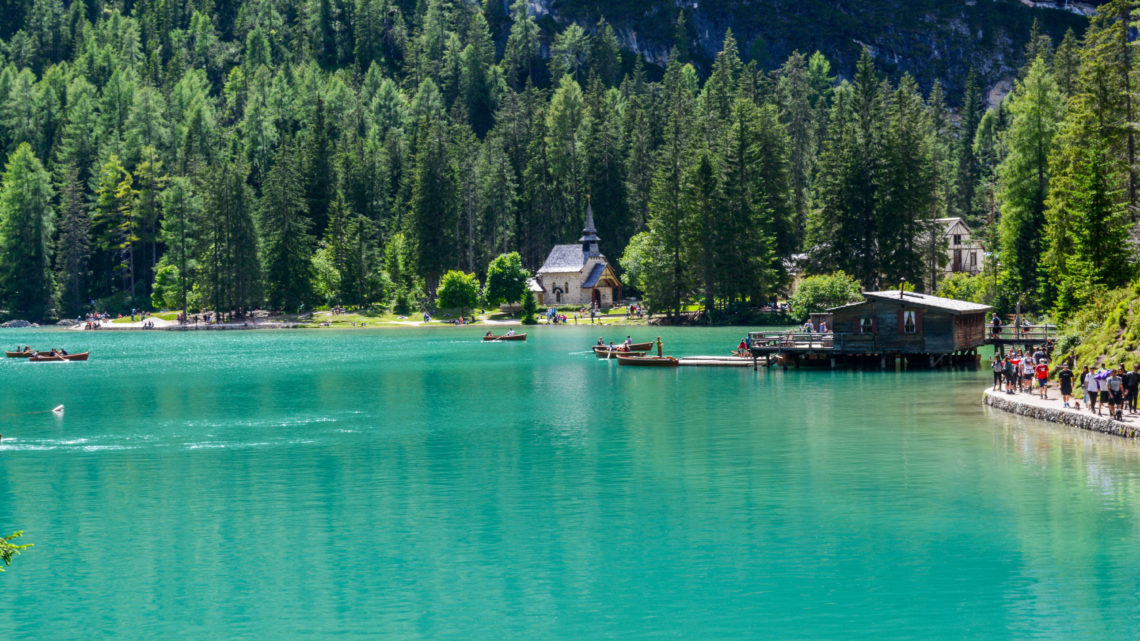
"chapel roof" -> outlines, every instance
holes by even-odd
[[[576,244],[555,245],[552,249],[545,262],[537,273],[556,273],[577,272],[581,270],[587,258],[581,246]]]
[[[593,267],[587,278],[582,285],[583,288],[591,288],[597,285],[599,280],[605,271],[607,265],[604,263],[596,263]]]

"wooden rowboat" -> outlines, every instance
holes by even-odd
[[[87,361],[89,357],[89,352],[63,355],[57,355],[53,356],[49,354],[43,355],[37,355],[29,358],[29,362],[52,362],[75,361]]]
[[[672,367],[677,367],[679,363],[678,359],[670,356],[656,357],[658,356],[645,356],[617,355],[619,365],[626,366]]]
[[[610,358],[611,353],[614,357],[623,356],[645,356],[645,351],[625,351],[613,350],[612,352],[608,349],[600,349],[594,348],[594,356],[601,358]]]
[[[7,352],[6,353],[7,358],[29,358],[35,355],[38,355],[38,353],[33,351]]]
[[[644,343],[632,343],[630,346],[630,351],[635,352],[644,352],[651,351],[655,346],[655,342],[646,342]],[[595,350],[602,349],[608,350],[608,345],[602,346],[596,344],[593,346]],[[624,343],[615,343],[615,348],[624,346]]]
[[[483,341],[525,341],[527,336],[526,332],[521,334],[494,336],[483,336]]]

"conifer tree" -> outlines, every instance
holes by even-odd
[[[589,54],[589,64],[591,69],[607,87],[617,86],[621,80],[622,64],[621,46],[611,25],[602,17],[596,25]]]
[[[59,199],[60,205],[55,259],[56,263],[56,278],[60,288],[59,302],[63,312],[69,315],[82,309],[84,293],[88,274],[91,245],[90,232],[90,220],[86,207],[84,189],[79,179],[78,170],[73,166],[65,167],[59,186]]]
[[[973,218],[975,191],[980,175],[978,160],[974,152],[974,138],[983,115],[984,106],[982,102],[981,87],[976,73],[972,67],[966,81],[956,146],[954,150],[956,157],[955,212],[966,217],[974,224],[980,222]]]
[[[797,223],[796,234],[802,240],[805,225],[811,206],[810,192],[816,160],[816,116],[811,102],[813,90],[805,57],[797,51],[792,54],[780,69],[777,84],[777,99],[781,110],[782,120],[788,132],[790,146],[788,152],[792,190],[793,208]]]
[[[585,213],[585,186],[587,153],[585,147],[590,120],[581,88],[569,75],[562,77],[558,88],[552,97],[546,115],[546,140],[550,187],[553,193],[553,221],[555,234],[559,237],[574,233]]]
[[[540,46],[538,25],[530,13],[528,0],[515,0],[510,9],[512,23],[506,45],[503,61],[509,81],[517,88],[525,86],[528,81],[534,82],[534,70]]]
[[[10,314],[40,320],[52,311],[54,300],[54,283],[52,271],[52,235],[54,231],[54,211],[51,205],[54,193],[48,173],[27,142],[22,142],[9,157],[0,180],[0,257],[0,301]]]
[[[258,225],[261,235],[262,264],[264,268],[264,288],[266,301],[270,308],[294,311],[312,302],[312,263],[313,239],[311,232],[313,225],[308,215],[302,172],[294,144],[287,142],[281,146],[273,167],[266,176],[265,185],[258,206]]]
[[[106,277],[116,276],[121,280],[118,291],[125,292],[133,299],[135,295],[135,249],[138,242],[138,224],[136,208],[138,192],[133,188],[134,178],[122,165],[117,155],[113,155],[102,167],[98,180],[93,224],[97,247],[101,254],[100,264]],[[115,290],[113,281],[104,281],[103,295],[108,294]]]
[[[1017,84],[1009,104],[1011,123],[1004,140],[1008,151],[998,170],[998,198],[1001,204],[1000,257],[1002,268],[1015,295],[1021,295],[1032,301],[1037,300],[1038,264],[1044,252],[1042,237],[1045,224],[1045,202],[1049,188],[1049,155],[1052,150],[1053,140],[1062,116],[1062,107],[1060,94],[1043,58],[1039,58],[1031,66],[1025,79]]]
[[[188,308],[188,294],[194,282],[197,269],[197,258],[202,253],[201,240],[201,229],[202,203],[190,179],[182,176],[173,178],[161,195],[161,203],[163,214],[160,235],[162,243],[166,248],[164,259],[167,264],[177,267],[179,276],[179,307],[185,313]]]
[[[683,255],[685,220],[684,195],[686,191],[686,173],[690,161],[692,132],[693,96],[685,80],[685,67],[675,60],[679,56],[671,56],[672,61],[666,70],[662,98],[667,109],[663,143],[658,151],[650,200],[649,223],[653,239],[652,244],[664,250],[663,260],[665,267],[659,275],[664,296],[659,301],[669,315],[674,316],[680,311],[683,299],[688,293],[690,276]]]
[[[722,258],[719,253],[722,247],[719,241],[722,233],[731,234],[731,230],[724,230],[716,218],[716,212],[721,209],[718,200],[720,188],[720,168],[714,166],[714,158],[705,150],[695,159],[695,163],[689,168],[684,187],[683,203],[685,220],[683,232],[688,260],[696,273],[703,299],[704,314],[710,315],[714,312],[715,297],[718,293],[718,264]]]
[[[922,237],[937,238],[938,229],[934,220],[939,206],[935,180],[939,174],[938,157],[934,152],[936,131],[932,127],[916,83],[909,75],[905,75],[892,95],[886,110],[887,131],[884,140],[884,159],[877,197],[877,241],[881,274],[885,283],[897,283],[904,279],[915,284],[924,282],[925,248],[920,243]],[[928,291],[933,292],[935,284],[927,281]]]
[[[412,172],[412,189],[410,213],[411,235],[418,250],[418,265],[420,272],[427,278],[429,286],[435,283],[448,266],[457,264],[458,257],[455,251],[455,221],[459,220],[454,208],[455,196],[454,176],[448,151],[446,132],[442,123],[421,119],[418,128],[414,165]]]
[[[827,141],[821,154],[818,184],[820,205],[809,221],[806,244],[810,248],[815,266],[826,271],[842,270],[854,275],[867,287],[877,287],[880,281],[878,236],[879,232],[877,189],[881,179],[884,111],[882,90],[870,55],[865,51],[860,59],[853,84],[843,84],[835,91]]]
[[[201,302],[219,313],[234,312],[240,314],[261,302],[261,267],[258,258],[258,242],[254,220],[254,202],[252,190],[248,185],[249,167],[241,156],[236,156],[213,168],[207,175],[207,209],[213,213],[203,234],[204,249],[201,278],[203,298]]]

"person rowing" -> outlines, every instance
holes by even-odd
[[[514,336],[515,334],[515,330],[512,328],[506,332],[506,336]]]
[[[485,335],[486,338],[490,338],[493,337],[492,331],[488,330],[486,334]]]
[[[596,346],[601,347],[605,347],[605,343],[603,338],[599,336]]]

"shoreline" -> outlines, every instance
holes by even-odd
[[[998,410],[1035,419],[1072,426],[1083,430],[1102,433],[1132,439],[1140,437],[1140,414],[1130,415],[1126,413],[1124,421],[1118,421],[1108,417],[1090,413],[1087,409],[1078,410],[1064,407],[1058,390],[1053,390],[1055,397],[1045,400],[1033,394],[1016,393],[1010,394],[987,387],[983,393],[983,404]]]

